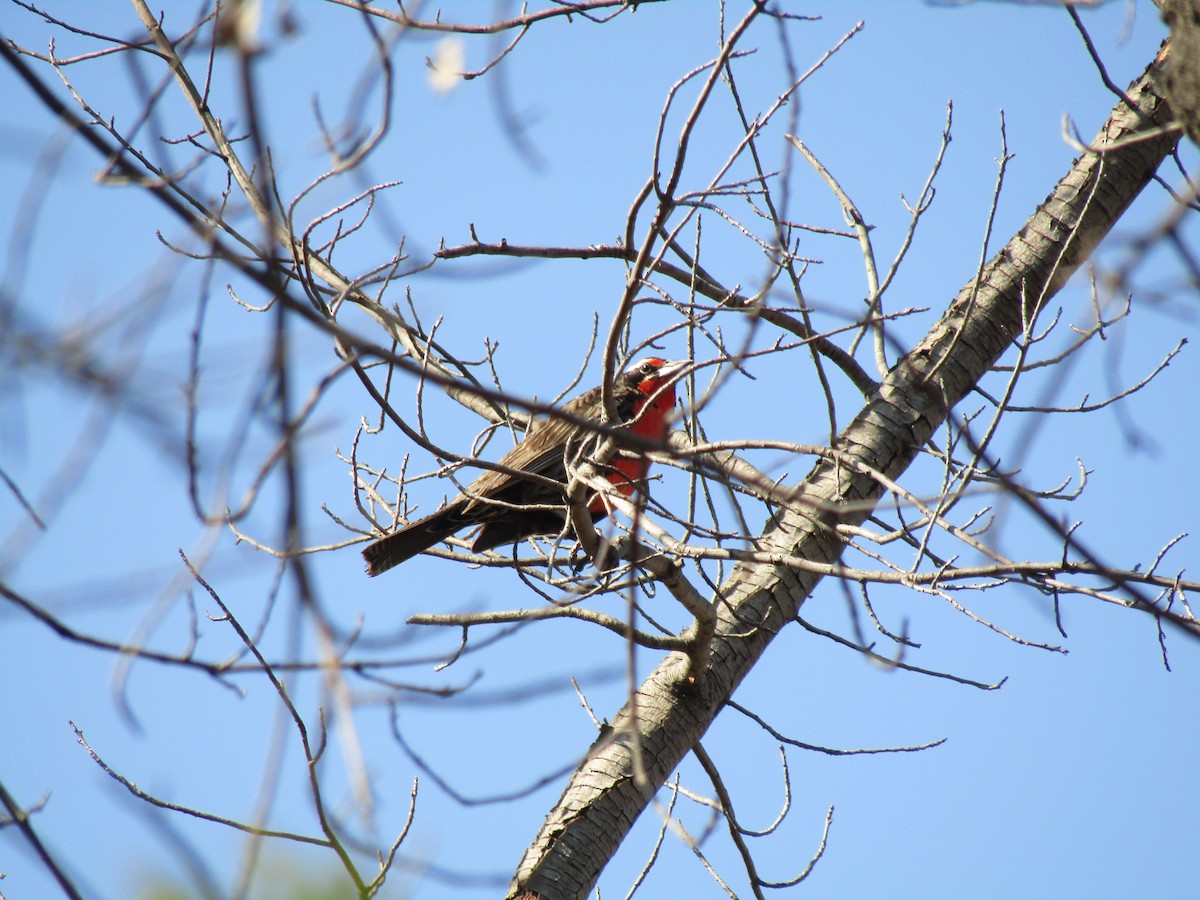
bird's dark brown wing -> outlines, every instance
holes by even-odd
[[[549,418],[535,422],[520,443],[498,460],[497,464],[507,469],[533,473],[565,483],[564,453],[569,443],[579,438],[581,430],[576,423],[556,418]],[[517,484],[523,488],[515,492],[524,495],[523,503],[552,503],[561,501],[561,493],[554,492],[542,483],[521,477],[513,472],[489,470],[484,472],[467,487],[463,494],[468,498],[467,510],[485,505],[485,499],[509,499],[504,495],[512,493]],[[600,390],[594,388],[564,404],[563,411],[577,418],[599,420]]]

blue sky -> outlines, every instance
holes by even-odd
[[[1010,588],[972,600],[972,609],[1026,639],[1065,646],[1067,655],[1013,644],[928,595],[884,589],[871,593],[878,614],[922,643],[905,662],[1005,686],[989,692],[882,667],[797,627],[781,636],[735,698],[794,739],[840,748],[907,746],[947,738],[932,751],[835,757],[790,749],[791,811],[777,833],[754,843],[760,873],[773,880],[795,876],[816,848],[827,807],[836,806],[829,847],[808,884],[817,896],[1186,896],[1195,891],[1195,847],[1200,845],[1198,644],[1168,633],[1169,673],[1150,618],[1079,597],[1063,601],[1064,641],[1039,595]],[[181,653],[191,630],[176,548],[184,548],[245,623],[258,622],[276,569],[270,557],[196,522],[179,453],[190,327],[206,297],[200,498],[212,510],[240,502],[271,435],[260,422],[240,441],[241,398],[265,368],[269,322],[233,304],[225,287],[261,301],[238,276],[171,255],[157,237],[186,244],[184,229],[142,192],[95,184],[96,157],[62,135],[7,68],[0,72],[4,306],[47,330],[79,329],[163,422],[110,406],[39,368],[0,377],[0,464],[49,523],[39,533],[7,492],[0,491],[0,579],[80,631]],[[935,201],[888,299],[889,309],[923,309],[895,329],[903,341],[920,336],[976,268],[1000,150],[999,113],[1004,111],[1011,160],[995,220],[993,249],[1017,229],[1076,155],[1062,139],[1064,115],[1089,139],[1113,105],[1066,14],[1050,5],[801,2],[793,11],[824,17],[788,32],[802,66],[812,63],[862,18],[866,28],[801,89],[797,132],[841,180],[871,223],[880,260],[890,260],[931,164],[951,99],[955,126]],[[363,237],[338,262],[351,273],[380,262],[404,234],[412,258],[470,239],[582,245],[614,240],[649,166],[655,126],[671,83],[716,52],[716,14],[706,3],[647,6],[603,28],[578,22],[535,29],[502,66],[508,97],[544,162],[532,169],[499,127],[493,77],[434,93],[424,63],[432,40],[399,45],[393,134],[362,175],[327,185],[302,210],[309,217],[376,182],[397,180]],[[156,795],[241,820],[251,819],[281,713],[263,677],[214,678],[143,660],[126,671],[109,654],[65,641],[6,601],[0,612],[0,779],[24,806],[50,794],[34,825],[89,897],[128,897],[154,875],[188,883],[163,826],[193,844],[228,892],[243,848],[237,833],[147,809],[105,777],[74,739],[72,720],[110,765]],[[1068,371],[1042,370],[1023,387],[1025,403],[1048,392],[1062,405],[1106,396],[1147,375],[1183,336],[1192,341],[1157,381],[1116,408],[1030,423],[1011,416],[997,452],[1021,465],[1023,483],[1044,489],[1077,475],[1077,458],[1093,473],[1080,500],[1054,509],[1113,565],[1134,565],[1198,524],[1196,314],[1169,253],[1155,253],[1138,272],[1131,314]],[[597,716],[612,717],[625,693],[623,643],[574,622],[537,624],[439,673],[428,661],[387,671],[391,680],[433,688],[473,685],[451,701],[355,682],[356,720],[374,790],[373,839],[385,846],[403,823],[416,767],[392,739],[385,700],[397,695],[404,738],[464,795],[510,793],[570,764],[595,735],[568,681],[578,677]],[[619,265],[591,262],[515,265],[488,260],[441,266],[406,282],[426,324],[443,317],[438,338],[470,354],[497,339],[507,388],[551,397],[574,377],[596,311],[604,328],[625,277]],[[369,582],[352,547],[311,559],[320,603],[343,630],[361,625],[367,652],[408,660],[448,654],[458,638],[404,625],[412,613],[535,605],[512,573],[475,571],[426,557]],[[298,35],[276,43],[257,69],[281,193],[292,196],[326,166],[312,121],[313,95],[336,123],[366,64],[363,31],[350,13],[332,6],[297,3]],[[384,896],[495,896],[561,790],[561,777],[519,802],[463,807],[423,776],[415,826]],[[711,437],[823,441],[828,428],[818,386],[788,358],[764,361],[714,401],[704,421]],[[346,537],[320,508],[356,517],[343,462],[371,399],[345,378],[331,388],[301,440],[307,539],[317,545]],[[765,828],[784,804],[777,744],[730,709],[704,738],[748,827]],[[1118,85],[1137,77],[1164,35],[1149,3],[1111,3],[1081,14]],[[852,242],[813,238],[805,295],[831,321],[865,294],[861,261]],[[668,834],[644,896],[721,896],[688,847]],[[124,65],[108,59],[71,68],[81,94],[124,123],[138,110]],[[0,830],[0,890],[10,899],[55,896],[52,883],[20,836]],[[766,270],[760,254],[709,219],[703,261],[728,284],[754,285]],[[271,827],[316,833],[301,760],[288,732]],[[761,27],[740,70],[748,107],[762,109],[784,84],[772,29]],[[1000,502],[995,540],[1006,552],[1053,560],[1062,552],[1051,534]],[[604,895],[623,894],[651,851],[660,820],[647,812],[602,879]],[[697,131],[687,176],[699,182],[728,154],[734,119],[718,105]],[[69,54],[89,46],[10,6],[0,25],[18,44]],[[838,206],[811,172],[795,172],[793,218],[841,228]],[[276,657],[313,640],[285,587],[262,643]],[[330,854],[276,842],[262,850],[277,871],[319,880],[335,866]],[[1164,193],[1150,190],[1121,223],[1103,258],[1111,263],[1168,208]],[[208,598],[193,590],[200,654],[217,660],[239,648]],[[302,391],[334,365],[325,337],[296,327]],[[815,626],[847,632],[844,591],[826,581],[804,609]],[[442,404],[428,423],[437,442],[466,451],[479,422]],[[352,810],[346,755],[333,739],[320,770],[332,806]],[[57,9],[109,34],[136,34],[136,20],[125,7]],[[741,893],[745,882],[721,822],[703,850]],[[411,448],[393,429],[363,441],[360,452],[394,468]],[[245,530],[275,541],[278,485],[269,482]],[[1091,303],[1080,276],[1057,298],[1067,322],[1086,323]],[[229,59],[214,82],[214,108],[240,113]],[[322,687],[309,675],[293,686],[297,705],[314,725]],[[1162,569],[1194,577],[1195,537],[1167,553]],[[709,811],[681,798],[676,809],[693,835],[714,826]],[[681,785],[706,796],[712,791],[691,759],[680,770]],[[172,104],[159,124],[175,134],[196,127]],[[474,888],[419,872],[424,863],[479,880]],[[227,493],[217,476],[226,447],[240,446]],[[915,466],[905,486],[928,491],[937,470]],[[418,502],[432,510],[450,486],[427,481]],[[780,123],[768,144],[778,166],[787,152]],[[490,46],[467,43],[468,66],[483,65]],[[839,387],[839,412],[854,414],[853,392]],[[637,668],[646,674],[658,656],[642,651]]]

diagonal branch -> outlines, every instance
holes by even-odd
[[[798,490],[805,507],[792,506],[767,524],[759,546],[823,563],[837,562],[843,548],[835,527],[863,523],[883,493],[879,481],[863,473],[873,470],[892,480],[899,478],[953,407],[1035,320],[1038,312],[1076,270],[1143,189],[1175,145],[1170,109],[1157,89],[1166,48],[1127,92],[1135,107],[1119,102],[1090,149],[1080,157],[1023,227],[987,265],[980,276],[965,285],[941,319],[912,351],[899,361],[838,440],[839,456],[820,459]],[[692,687],[686,680],[687,662],[680,654],[671,654],[650,674],[612,724],[617,737],[588,758],[576,771],[516,870],[509,896],[584,897],[633,824],[674,769],[693,748],[782,627],[791,621],[822,578],[819,574],[767,563],[742,563],[721,587],[719,620],[705,677]]]

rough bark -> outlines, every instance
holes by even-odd
[[[1173,51],[1165,69],[1164,94],[1192,142],[1200,148],[1200,0],[1163,0],[1161,6],[1163,19],[1170,29]]]
[[[1054,294],[1125,211],[1175,145],[1174,137],[1159,131],[1141,140],[1130,138],[1168,124],[1171,114],[1157,86],[1166,49],[1127,93],[1136,109],[1120,100],[1093,146],[1107,151],[1086,153],[1070,170],[1015,237],[988,263],[978,284],[970,282],[920,344],[899,361],[838,441],[839,459],[819,461],[800,487],[801,503],[768,524],[759,546],[822,563],[835,563],[843,550],[832,525],[863,522],[883,492],[870,469],[897,480],[957,401],[974,386],[1020,334],[1030,314]],[[687,658],[678,652],[665,658],[616,717],[612,740],[599,740],[575,773],[518,867],[509,897],[576,898],[586,896],[642,811],[702,735],[783,625],[792,620],[821,577],[779,565],[740,564],[721,588],[720,621],[707,668],[697,686],[687,683]],[[639,752],[648,781],[640,785],[634,776],[633,752]]]

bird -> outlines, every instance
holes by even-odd
[[[501,470],[487,469],[458,496],[437,511],[371,543],[362,551],[368,575],[377,576],[470,526],[482,525],[471,549],[477,553],[532,537],[563,533],[567,523],[567,459],[576,464],[587,458],[582,441],[597,434],[578,424],[578,420],[603,422],[602,390],[598,385],[563,405],[562,412],[575,421],[554,417],[535,422],[523,440],[497,462]],[[675,407],[675,383],[688,365],[687,360],[671,361],[652,356],[633,363],[614,379],[613,395],[619,420],[616,425],[643,439],[659,443],[667,438],[667,415]],[[651,461],[643,450],[620,450],[600,471],[622,495],[630,496],[646,475]],[[603,496],[595,495],[588,504],[594,523],[609,514]],[[560,483],[557,489],[540,480],[522,478],[519,473],[524,471]]]

